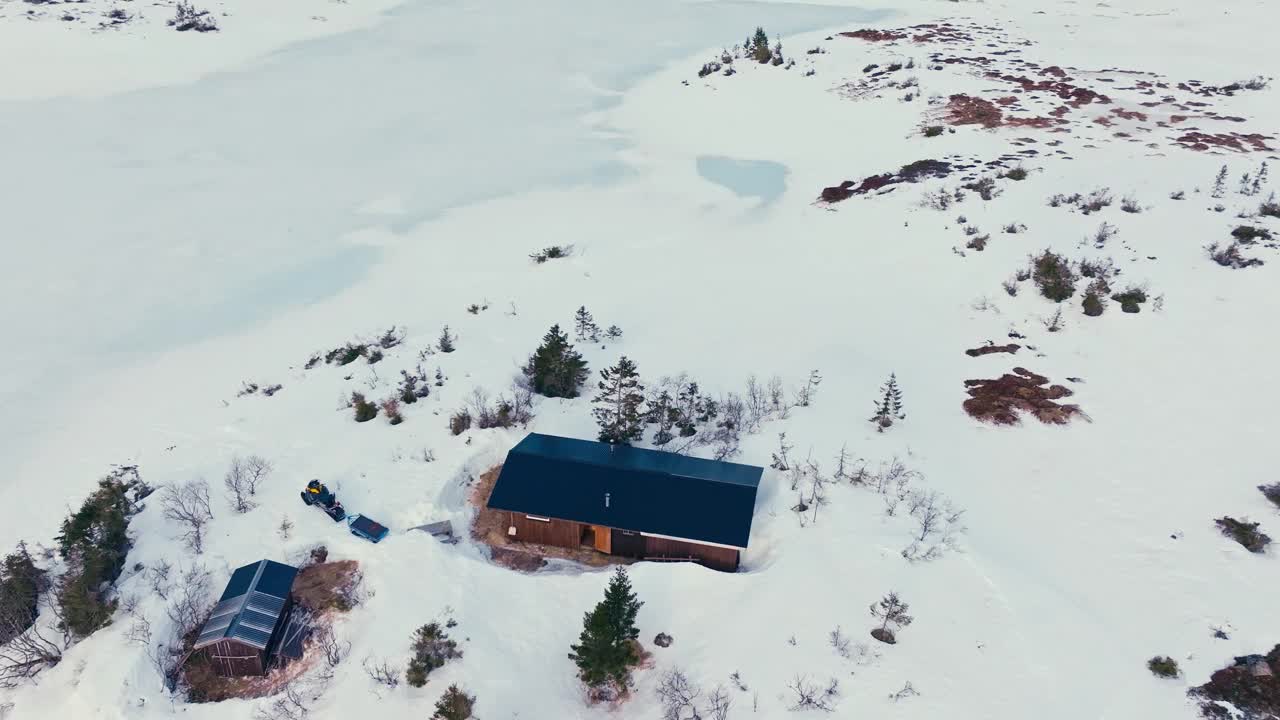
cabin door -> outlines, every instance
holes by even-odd
[[[594,548],[602,553],[611,554],[611,531],[608,526],[593,526],[594,534]]]

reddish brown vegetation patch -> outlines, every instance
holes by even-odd
[[[1011,374],[1006,374],[995,380],[978,379],[964,381],[970,398],[963,402],[964,410],[971,416],[981,421],[1002,425],[1013,425],[1019,423],[1018,411],[1028,412],[1045,424],[1065,424],[1073,417],[1081,413],[1079,406],[1071,404],[1060,404],[1054,401],[1072,395],[1072,391],[1061,385],[1047,385],[1048,379],[1017,366]]]
[[[353,560],[318,563],[305,567],[298,573],[293,586],[293,596],[299,604],[317,613],[332,609],[349,610],[349,597],[352,586],[357,580],[358,563]]]
[[[1064,80],[1067,76],[1067,72],[1060,67],[1055,65],[1044,68],[1040,72],[1039,74],[1053,76]]]
[[[920,31],[912,37],[913,42],[919,43],[932,42],[941,42],[952,43],[969,42],[973,40],[972,36],[959,28],[946,23],[940,24],[921,24],[909,29]]]
[[[1063,81],[1045,80],[1037,80],[1023,76],[1009,75],[1003,75],[997,72],[987,72],[986,76],[992,78],[1019,85],[1024,92],[1040,92],[1054,94],[1074,107],[1078,107],[1095,102],[1104,104],[1111,103],[1110,98],[1087,88],[1080,87]]]
[[[1111,113],[1123,119],[1132,120],[1145,121],[1149,118],[1146,114],[1139,111],[1126,110],[1121,108],[1112,108]]]
[[[945,177],[950,174],[952,167],[950,163],[934,160],[920,160],[904,166],[895,173],[889,173],[871,176],[864,179],[859,183],[847,180],[838,185],[824,188],[820,193],[819,201],[827,203],[836,203],[850,198],[856,195],[863,195],[893,185],[906,182],[913,183],[931,177]]]
[[[1064,124],[1066,121],[1054,118],[1038,117],[1010,117],[1005,120],[1004,125],[1011,127],[1022,127],[1044,129]]]
[[[1003,113],[995,104],[987,100],[962,94],[951,95],[947,106],[945,118],[946,122],[952,125],[962,125],[977,124],[987,128],[997,128],[1003,123]]]
[[[867,29],[862,30],[838,33],[839,36],[859,39],[871,42],[890,42],[904,39],[908,36],[900,31]]]
[[[966,355],[973,357],[977,357],[997,353],[1005,353],[1014,354],[1022,347],[1014,342],[1006,345],[988,345],[977,348],[969,349],[965,351]]]
[[[1193,150],[1204,151],[1214,147],[1220,147],[1227,148],[1241,152],[1256,151],[1264,152],[1274,150],[1265,143],[1272,137],[1259,134],[1225,133],[1216,134],[1195,131],[1188,132],[1174,141]]]

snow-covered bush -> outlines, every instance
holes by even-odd
[[[166,22],[171,27],[180,32],[192,30],[203,32],[218,31],[218,26],[215,18],[209,11],[196,8],[193,4],[184,0],[178,0],[175,9],[175,16]]]
[[[1259,491],[1280,510],[1280,482],[1258,486]]]
[[[361,393],[357,392],[353,392],[350,401],[350,406],[354,412],[354,418],[356,422],[361,423],[371,420],[377,416],[378,412],[378,407],[375,403],[368,401],[366,397]]]
[[[1126,313],[1136,313],[1140,311],[1140,306],[1148,300],[1148,295],[1144,288],[1136,286],[1130,286],[1123,291],[1113,294],[1111,299],[1121,304],[1122,311]]]
[[[473,710],[477,698],[473,695],[469,695],[456,684],[452,684],[441,697],[437,700],[431,720],[468,720],[473,717]]]
[[[1031,276],[1043,296],[1055,302],[1061,302],[1071,297],[1075,291],[1075,283],[1078,278],[1071,262],[1065,257],[1046,249],[1039,255],[1031,258]]]
[[[417,629],[414,634],[411,646],[411,658],[405,673],[406,680],[412,687],[421,687],[425,685],[429,675],[432,671],[441,667],[449,660],[461,657],[462,653],[458,650],[456,641],[450,639],[444,626],[436,622],[432,622]]]
[[[536,264],[541,264],[553,259],[561,259],[571,257],[573,250],[573,245],[554,245],[545,247],[529,256]],[[703,76],[701,72],[699,76]]]
[[[1263,553],[1271,542],[1271,538],[1260,530],[1260,523],[1237,519],[1229,516],[1215,519],[1215,523],[1223,535],[1232,539],[1253,553]]]
[[[1147,664],[1148,669],[1157,677],[1166,678],[1176,678],[1180,673],[1177,662],[1171,658],[1166,656],[1157,656],[1151,658]]]

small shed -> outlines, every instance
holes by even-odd
[[[192,651],[204,655],[218,675],[228,677],[266,674],[283,637],[293,606],[291,589],[299,569],[266,559],[237,569],[232,575],[222,595],[196,640]]]
[[[490,509],[508,512],[508,536],[516,540],[565,547],[589,547],[607,554],[650,560],[687,560],[725,571],[736,570],[750,535],[761,468],[670,453],[534,433],[527,436],[509,453],[487,503]]]

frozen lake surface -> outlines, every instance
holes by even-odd
[[[721,186],[744,198],[756,198],[765,203],[771,203],[782,195],[786,188],[787,167],[777,162],[756,160],[744,160],[721,156],[699,156],[696,161],[697,173],[708,181]]]

